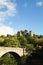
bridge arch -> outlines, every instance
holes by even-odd
[[[17,53],[20,57],[23,56],[23,48],[19,48],[9,47],[0,47],[0,57],[4,55],[4,54],[8,52],[12,52]]]
[[[7,52],[6,52],[1,56],[2,58],[8,53],[12,55],[13,55],[13,57],[17,60],[18,64],[19,65],[21,65],[21,57],[19,56],[20,55],[15,52],[11,51]]]
[[[42,65],[43,64],[43,60],[40,56],[40,54],[36,53],[31,53],[31,55],[27,57],[26,62],[27,65]]]

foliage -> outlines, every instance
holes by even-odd
[[[16,47],[23,48],[23,51],[25,47],[27,49],[25,50],[29,53],[31,53],[32,50],[36,49],[37,50],[41,49],[42,46],[43,48],[43,35],[35,35],[35,34],[32,36],[28,34],[30,33],[26,30],[22,31],[18,31],[17,34],[16,34],[12,36],[8,34],[7,36],[1,35],[0,38],[0,46],[9,47],[14,47],[18,48]],[[0,58],[0,65],[17,65],[19,63],[17,61],[11,54],[7,53],[7,54]]]
[[[12,55],[9,53],[6,54],[2,57],[0,59],[0,65],[17,65],[18,64],[16,60],[13,56],[14,55]]]
[[[23,47],[33,49],[33,48],[37,48],[39,46],[43,46],[43,35],[35,35],[35,34],[32,36],[30,36],[28,31],[26,30],[22,31],[18,31],[17,34],[16,34],[12,36],[8,34],[7,36],[1,35],[0,38],[0,46],[11,47]]]

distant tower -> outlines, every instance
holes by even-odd
[[[33,37],[33,34],[35,34],[31,31],[29,31],[29,35]]]
[[[22,34],[21,32],[17,32],[17,36],[19,37],[23,35]]]

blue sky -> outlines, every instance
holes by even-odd
[[[31,30],[36,34],[41,35],[43,35],[43,0],[0,0],[0,35],[3,34],[13,34],[17,32],[18,31],[27,29],[28,31]]]

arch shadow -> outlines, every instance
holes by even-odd
[[[21,58],[17,53],[11,51],[6,53],[1,57],[3,57],[8,53],[12,55],[13,55],[13,57],[17,60],[18,64],[18,65],[22,65]]]
[[[27,57],[26,61],[26,65],[43,65],[43,58],[39,55],[41,54],[35,53],[31,53],[31,55]]]

